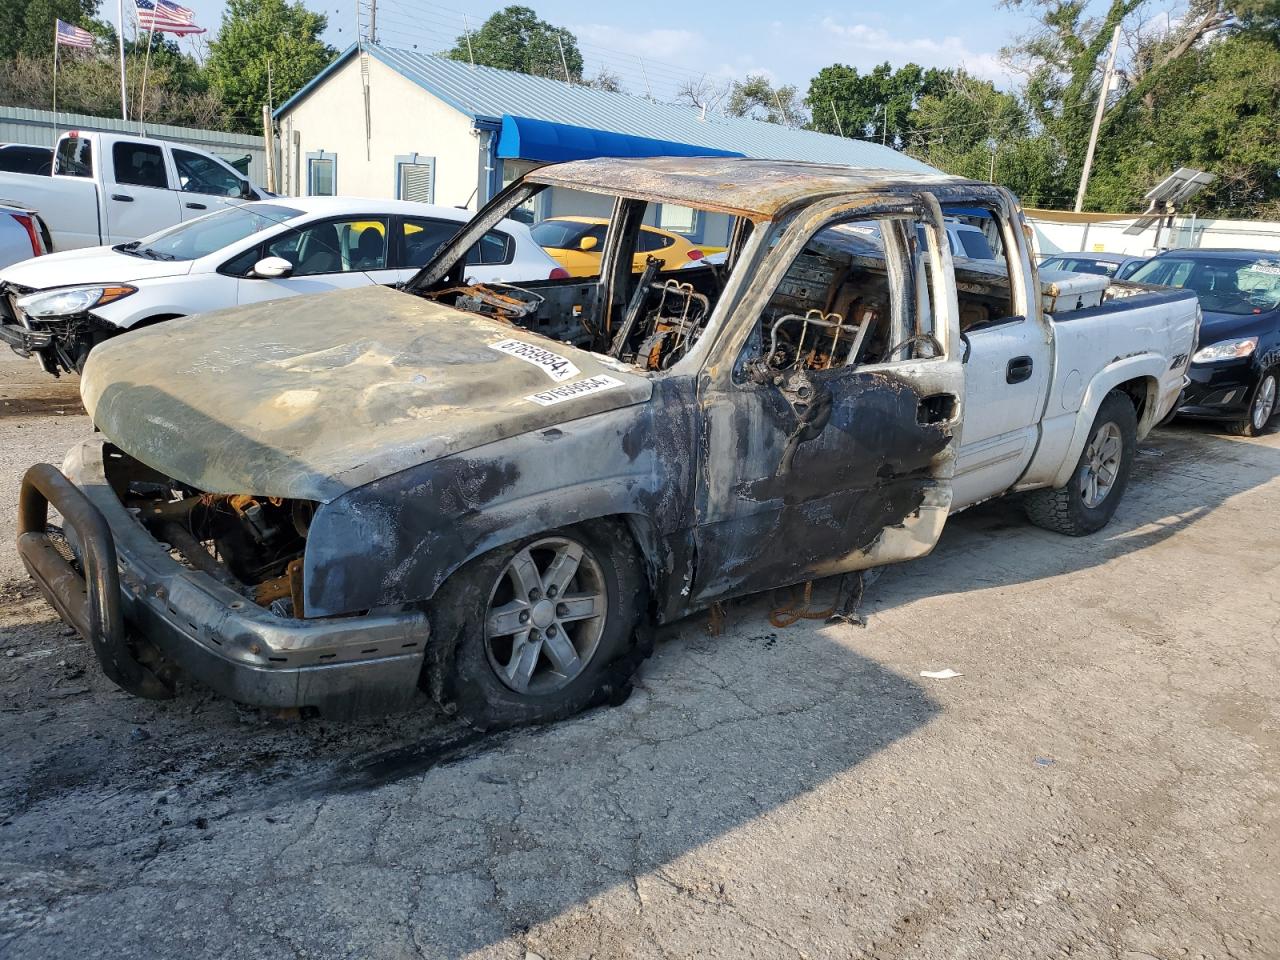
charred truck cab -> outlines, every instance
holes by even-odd
[[[1080,534],[1105,524],[1122,492],[1136,436],[1165,414],[1178,394],[1196,320],[1193,300],[1134,288],[1079,291],[1071,320],[1091,343],[1121,305],[1151,315],[1118,337],[1156,330],[1149,344],[1101,343],[1116,362],[1073,354],[1067,391],[1053,381],[1055,336],[1015,199],[1000,188],[954,178],[762,161],[693,158],[583,161],[539,169],[492,200],[404,289],[370,288],[218,312],[132,334],[93,352],[81,390],[101,436],[70,453],[63,472],[34,466],[24,487],[19,550],[47,598],[95,648],[112,679],[140,695],[163,696],[183,672],[242,702],[342,714],[403,707],[424,691],[478,725],[556,718],[617,695],[649,650],[648,625],[681,617],[725,598],[921,556],[934,546],[949,512],[1007,490],[1042,488],[1044,525]],[[508,285],[467,280],[466,254],[494,223],[550,185],[607,195],[614,204],[597,277]],[[658,259],[634,270],[639,228],[661,203],[732,221],[725,261],[664,272]],[[985,210],[1003,253],[1000,269],[957,278],[942,218],[955,205]],[[1008,348],[1016,324],[1029,352],[1008,365],[1009,397],[978,389],[1004,412],[974,418],[981,431],[967,435],[970,365]],[[66,544],[47,523],[48,503],[65,517]]]

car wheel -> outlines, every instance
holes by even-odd
[[[1227,431],[1233,435],[1245,437],[1256,437],[1265,431],[1276,411],[1277,399],[1277,377],[1273,371],[1268,371],[1262,377],[1254,390],[1250,405],[1250,414],[1248,418],[1227,423]]]
[[[641,661],[649,654],[647,584],[628,531],[620,524],[606,521],[549,531],[491,551],[456,571],[431,601],[429,615],[439,683],[427,682],[443,706],[478,727],[493,728],[558,719],[603,702],[621,702],[630,691],[630,678]]]
[[[1135,409],[1129,396],[1113,391],[1104,398],[1071,479],[1064,487],[1035,491],[1027,495],[1024,504],[1029,519],[1038,526],[1071,536],[1083,536],[1097,531],[1109,522],[1122,496],[1130,474],[1136,445],[1137,422]]]

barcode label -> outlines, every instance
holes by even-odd
[[[555,382],[562,382],[576,376],[581,372],[569,359],[539,346],[515,339],[506,339],[488,344],[490,348],[525,361],[539,367]]]
[[[600,392],[622,386],[622,381],[607,375],[599,375],[549,389],[526,397],[526,399],[544,406],[554,405],[581,396]]]

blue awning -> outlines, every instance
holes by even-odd
[[[497,149],[497,157],[546,162],[558,162],[599,157],[703,156],[742,157],[742,153],[677,142],[654,139],[504,114]]]

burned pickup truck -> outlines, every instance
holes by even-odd
[[[101,434],[71,452],[62,468],[33,466],[23,488],[18,549],[50,602],[95,648],[110,677],[137,694],[164,697],[182,672],[244,703],[345,713],[410,705],[422,690],[481,726],[560,717],[621,689],[649,648],[647,627],[743,594],[919,557],[932,549],[950,512],[1009,491],[1024,492],[1031,520],[1070,535],[1105,525],[1124,491],[1137,441],[1173,407],[1193,348],[1199,313],[1193,293],[1112,284],[1102,277],[1038,277],[1020,207],[1004,189],[956,178],[738,159],[601,159],[541,168],[498,195],[402,289],[375,287],[229,310],[126,335],[95,350],[83,375],[82,396]],[[467,280],[467,252],[499,219],[551,187],[584,192],[613,203],[598,277],[508,285]],[[716,218],[731,238],[724,261],[662,273],[655,258],[636,271],[637,236],[668,205],[686,221]],[[962,210],[978,216],[999,257],[991,262],[952,261],[943,218]],[[65,518],[65,543],[48,525],[50,503]]]

